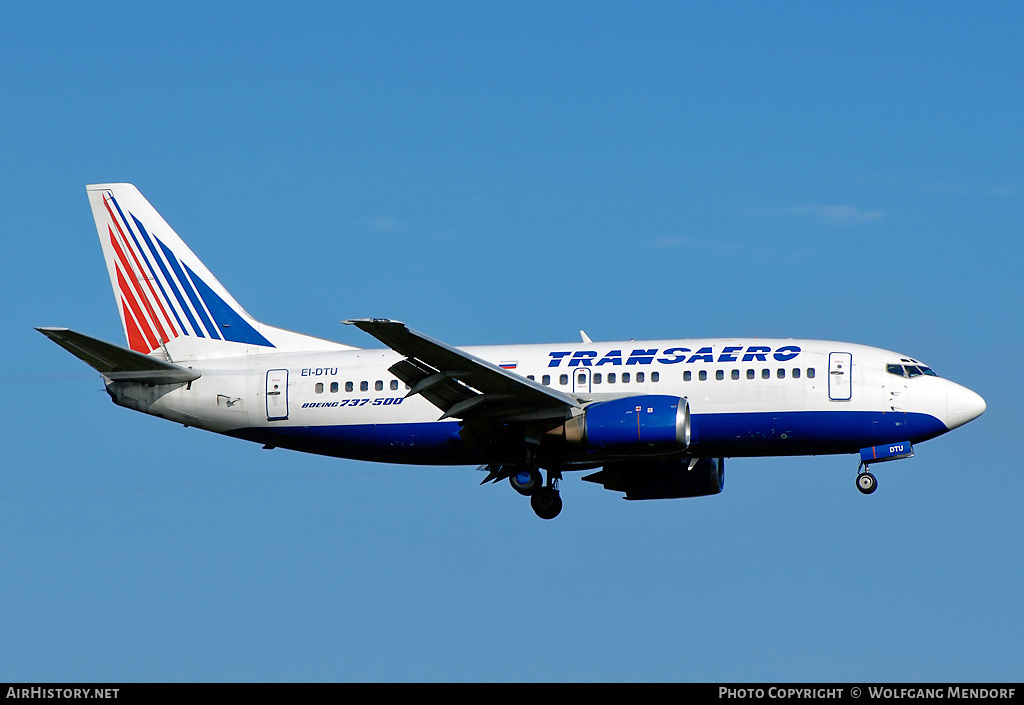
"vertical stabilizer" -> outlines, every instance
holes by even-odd
[[[128,344],[132,350],[147,354],[159,351],[176,358],[195,358],[300,349],[346,349],[342,345],[263,325],[249,315],[132,184],[101,184],[86,186],[109,275]]]

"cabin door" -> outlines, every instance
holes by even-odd
[[[834,352],[829,354],[829,398],[833,401],[849,401],[852,397],[852,353]]]
[[[266,381],[266,408],[268,421],[277,420],[284,420],[288,418],[288,370],[284,369],[268,370]]]

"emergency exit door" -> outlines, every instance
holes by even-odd
[[[587,367],[578,367],[573,372],[573,391],[577,394],[589,394],[591,391],[591,370]]]

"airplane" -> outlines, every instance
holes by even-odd
[[[869,346],[821,340],[741,338],[593,342],[584,331],[574,343],[454,347],[387,318],[360,318],[343,321],[376,338],[385,348],[358,348],[266,325],[249,315],[131,183],[87,185],[87,192],[128,347],[120,346],[62,327],[36,329],[98,371],[114,404],[183,424],[277,448],[366,461],[423,465],[475,465],[488,473],[480,484],[507,480],[542,519],[553,519],[563,509],[559,483],[567,471],[595,471],[582,478],[636,501],[716,495],[724,489],[725,458],[860,453],[855,486],[866,495],[878,487],[871,465],[913,456],[913,445],[937,437],[978,417],[987,407],[980,395],[939,375],[911,356]]]

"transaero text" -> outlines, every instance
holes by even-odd
[[[686,347],[672,347],[662,350],[655,348],[633,349],[625,355],[621,349],[611,350],[602,355],[595,351],[581,350],[548,352],[550,359],[548,367],[559,367],[564,360],[567,367],[599,367],[605,365],[619,366],[624,365],[649,365],[654,363],[669,364],[702,362],[706,363],[743,362],[768,362],[769,354],[775,361],[784,362],[792,360],[800,354],[801,348],[792,344],[773,349],[768,346],[751,345],[746,347],[742,346],[725,346],[716,354],[711,346],[702,347],[695,351]]]

